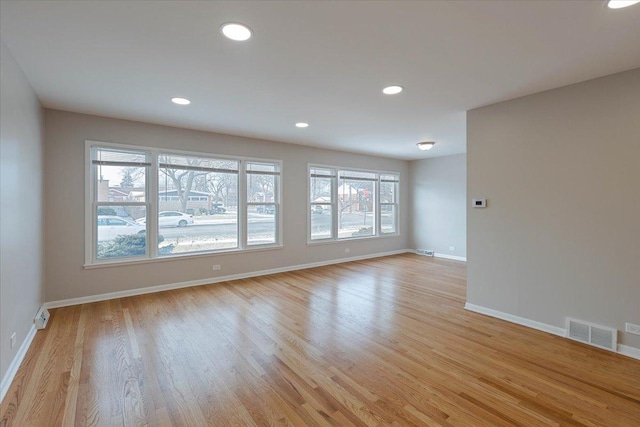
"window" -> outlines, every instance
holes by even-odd
[[[135,260],[274,246],[280,245],[280,176],[281,166],[279,161],[253,160],[162,150],[87,141],[88,174],[87,178],[86,265]]]
[[[240,161],[233,160],[159,153],[158,192],[158,207],[159,213],[158,232],[163,238],[158,240],[158,252],[165,255],[239,248],[237,198]],[[212,216],[213,200],[221,202],[230,207],[225,215]]]
[[[90,166],[91,184],[91,197],[88,205],[89,217],[87,224],[91,229],[90,234],[94,236],[92,256],[97,260],[143,257],[148,254],[146,239],[146,228],[144,224],[148,210],[147,194],[147,181],[151,164],[148,153],[143,151],[121,150],[106,148],[96,148],[91,151]],[[119,190],[112,192],[108,182],[111,176],[120,177]],[[131,197],[134,188],[137,197]],[[142,219],[142,224],[135,222]]]
[[[276,218],[279,206],[280,169],[278,163],[247,162],[246,166],[247,184],[246,190],[247,200],[246,206],[247,208],[247,245],[251,246],[265,244],[274,244],[277,240],[278,230]]]
[[[379,194],[380,206],[380,217],[379,221],[381,234],[393,234],[397,233],[398,201],[398,191],[399,177],[395,174],[380,174],[380,190]]]
[[[398,234],[398,194],[399,174],[354,170],[345,170],[332,167],[309,165],[309,241],[335,240]]]
[[[377,209],[375,192],[376,188],[377,175],[375,173],[351,171],[339,171],[337,195],[338,197],[338,238],[363,237],[376,235],[376,213]]]
[[[336,174],[335,169],[330,168],[310,167],[310,174],[310,233],[311,240],[331,239],[335,237],[333,230],[334,207],[335,201],[333,188],[335,188]]]

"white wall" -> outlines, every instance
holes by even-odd
[[[410,247],[414,249],[424,249],[433,250],[438,254],[447,255],[466,258],[466,154],[459,154],[450,156],[438,157],[410,162],[410,199],[411,203],[410,210],[411,232]],[[454,250],[449,249],[454,246]]]
[[[404,249],[408,248],[408,162],[281,143],[209,133],[46,109],[46,130],[47,152],[45,163],[45,197],[47,209],[45,247],[47,301],[52,301],[230,275]],[[124,266],[84,269],[84,189],[84,160],[85,140],[92,140],[232,155],[278,159],[283,160],[283,176],[284,248],[259,252],[231,253]],[[307,166],[309,162],[332,165],[400,172],[400,236],[307,246]],[[212,264],[221,264],[221,271],[212,271]]]
[[[572,317],[623,330],[625,321],[640,324],[640,68],[625,72],[481,108],[468,112],[468,198],[488,197],[488,209],[468,209],[468,302],[558,327],[564,327],[565,316]],[[640,349],[640,337],[622,332],[618,335],[623,343]]]
[[[5,378],[8,368],[33,325],[33,317],[44,299],[43,270],[43,136],[43,110],[33,90],[5,44],[0,41],[1,104],[0,109],[0,323],[0,378]],[[10,349],[10,336],[15,331],[17,337],[15,346]]]

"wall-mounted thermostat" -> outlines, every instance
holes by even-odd
[[[472,199],[472,206],[475,208],[486,208],[487,206],[487,199]]]

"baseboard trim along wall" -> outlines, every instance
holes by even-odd
[[[566,329],[550,325],[518,316],[492,309],[468,303],[466,303],[464,308],[469,311],[470,311],[489,316],[513,323],[559,336],[564,337],[566,336]],[[622,355],[640,360],[640,349],[622,344],[618,344],[617,349],[617,353]]]
[[[101,301],[177,289],[188,287],[204,285],[235,280],[256,277],[273,274],[324,266],[368,259],[388,256],[406,253],[414,253],[415,251],[407,249],[392,251],[331,260],[290,266],[244,273],[168,284],[94,295],[88,296],[48,302],[44,304],[44,308],[57,308]]]
[[[640,349],[638,348],[633,347],[621,344],[618,344],[617,353],[636,359],[640,360]]]
[[[503,320],[552,334],[564,337],[567,331],[563,328],[550,325],[518,316],[502,312],[488,308],[468,303],[465,303],[465,309],[467,310],[497,318]]]
[[[468,258],[464,257],[451,255],[439,253],[434,252],[433,257],[453,260],[466,262]],[[414,250],[410,250],[410,252],[425,256],[429,256],[431,255],[427,255],[419,254],[417,249],[412,249]]]
[[[449,259],[454,260],[467,262],[467,258],[465,257],[451,255],[438,253],[434,253],[434,257],[438,258]]]
[[[0,402],[2,402],[18,370],[34,338],[37,330],[34,324],[32,326],[11,363],[0,383]]]

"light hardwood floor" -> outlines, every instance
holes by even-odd
[[[464,310],[466,274],[464,263],[416,256],[408,254],[70,307],[54,310],[48,328],[38,333],[1,407],[1,426],[39,426],[78,425],[222,426],[281,425],[308,426],[442,425],[475,426],[537,425],[640,426],[640,362],[557,337]]]

